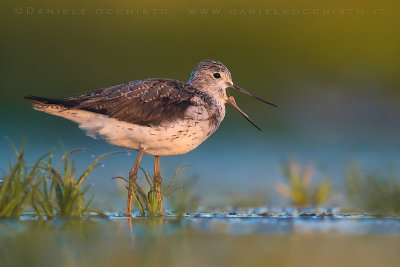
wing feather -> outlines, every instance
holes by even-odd
[[[150,80],[136,81],[98,90],[86,95],[64,99],[63,106],[72,109],[80,109],[103,114],[116,119],[127,122],[147,126],[158,125],[164,121],[173,121],[185,117],[185,113],[189,106],[205,105],[211,98],[205,93],[197,90],[189,85],[179,81],[166,79],[148,79]],[[202,99],[199,104],[198,97]],[[191,100],[196,96],[196,101]]]

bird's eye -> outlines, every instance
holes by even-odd
[[[215,73],[213,74],[214,78],[221,78],[221,77],[220,73]]]

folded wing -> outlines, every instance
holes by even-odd
[[[164,121],[174,121],[184,117],[185,112],[189,106],[200,105],[206,102],[198,101],[200,95],[207,99],[207,95],[180,81],[165,79],[149,79],[147,80],[130,82],[115,86],[97,90],[89,94],[63,99],[56,99],[28,96],[27,99],[43,105],[57,105],[67,109],[76,109],[88,111],[105,115],[119,120],[144,126],[158,125]]]

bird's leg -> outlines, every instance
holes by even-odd
[[[140,162],[144,153],[144,149],[140,149],[138,155],[132,168],[129,173],[129,177],[128,196],[127,203],[126,216],[129,216],[129,218],[132,214],[132,206],[134,190],[134,185],[136,181],[137,177],[137,173],[139,168]]]
[[[154,184],[156,191],[157,195],[158,207],[158,215],[162,216],[163,214],[162,201],[161,186],[162,182],[162,178],[160,172],[160,168],[159,163],[160,165],[160,160],[159,156],[155,156],[154,176]]]

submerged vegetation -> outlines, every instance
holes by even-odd
[[[325,203],[329,198],[331,190],[331,183],[328,181],[322,181],[319,185],[315,186],[311,183],[312,177],[314,170],[312,167],[307,166],[305,167],[294,161],[286,162],[282,166],[283,173],[288,185],[281,183],[277,183],[275,187],[276,191],[282,195],[290,199],[292,203],[296,208],[317,207]]]
[[[359,168],[353,165],[349,170],[346,179],[347,199],[349,208],[354,211],[359,212],[368,213],[372,215],[383,216],[396,216],[400,215],[400,182],[398,177],[392,172],[385,176],[383,175],[363,174]]]

